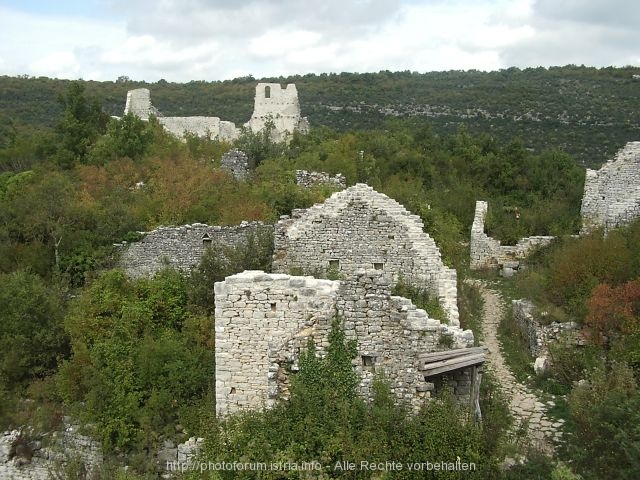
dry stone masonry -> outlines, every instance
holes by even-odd
[[[346,181],[345,176],[339,173],[334,176],[324,172],[317,172],[302,170],[296,170],[295,175],[297,185],[309,188],[319,185],[325,185],[334,186],[341,189],[346,188]]]
[[[357,342],[358,354],[353,364],[361,379],[359,390],[366,399],[371,397],[371,384],[375,374],[384,372],[396,397],[417,409],[433,393],[447,385],[452,388],[459,401],[477,405],[480,371],[479,367],[484,360],[482,349],[473,348],[473,333],[431,318],[408,299],[391,295],[392,275],[374,270],[360,270],[344,280],[328,280],[282,274],[268,274],[261,271],[244,271],[215,284],[216,380],[216,409],[218,415],[224,416],[243,410],[270,407],[280,398],[288,398],[290,376],[296,372],[300,351],[306,347],[309,338],[313,338],[321,356],[326,351],[333,318],[340,317],[347,338]]]
[[[293,210],[291,217],[283,216],[275,227],[273,271],[283,273],[302,271],[308,273],[318,273],[332,270],[348,278],[361,269],[376,269],[390,274],[394,283],[402,279],[408,283],[427,288],[439,301],[447,314],[451,325],[459,326],[457,299],[456,271],[442,264],[440,252],[432,238],[424,232],[422,220],[408,211],[396,201],[364,184],[358,184],[345,190],[335,193],[322,204],[318,204],[306,210]]]
[[[528,344],[530,354],[535,359],[535,369],[538,374],[544,373],[547,369],[550,363],[550,355],[548,347],[550,343],[559,341],[563,338],[567,338],[576,345],[583,345],[585,342],[579,325],[575,322],[555,322],[545,325],[536,317],[534,304],[530,300],[521,299],[519,300],[512,300],[512,310],[514,320],[519,329],[522,336]]]
[[[103,461],[100,443],[86,436],[79,433],[77,425],[65,424],[64,430],[41,435],[35,434],[27,427],[22,430],[11,430],[0,434],[0,479],[23,480],[48,480],[52,478],[63,478],[62,474],[66,465],[71,462],[81,462],[87,475]]]
[[[310,126],[306,117],[301,117],[297,91],[295,84],[288,84],[284,90],[278,83],[259,83],[256,87],[256,93],[254,101],[254,111],[252,117],[244,126],[254,132],[258,132],[264,128],[267,121],[272,121],[275,128],[272,133],[273,139],[279,141],[286,140],[295,130],[306,134]],[[210,136],[215,139],[231,141],[235,139],[240,135],[241,131],[233,122],[221,120],[217,117],[200,116],[186,117],[165,117],[152,105],[149,89],[142,88],[128,91],[124,114],[131,113],[146,121],[153,114],[167,131],[178,137],[182,137],[187,133],[194,134],[201,137]]]
[[[640,216],[640,142],[630,142],[598,170],[587,169],[581,211],[583,225],[581,233],[588,233],[598,228],[604,227],[605,233],[614,228],[631,222]]]
[[[120,261],[121,266],[129,276],[135,278],[145,276],[151,276],[166,266],[170,266],[187,272],[198,264],[207,248],[219,249],[236,246],[246,242],[249,236],[253,235],[256,239],[265,236],[273,236],[273,226],[263,224],[259,222],[243,222],[239,225],[226,227],[220,226],[211,226],[199,223],[177,227],[161,227],[150,232],[144,232],[144,238],[139,242],[128,244],[116,244],[125,248]]]
[[[246,179],[249,173],[249,160],[246,154],[240,150],[236,149],[232,149],[223,155],[221,159],[221,166],[230,171],[237,180],[242,180]]]
[[[489,204],[485,201],[476,201],[474,221],[472,225],[470,241],[470,248],[471,256],[470,269],[495,268],[502,268],[505,275],[509,275],[519,268],[520,261],[534,250],[551,243],[555,237],[551,236],[533,236],[520,239],[515,246],[502,246],[500,242],[488,236],[485,232],[485,219]]]

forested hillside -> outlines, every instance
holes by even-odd
[[[463,122],[471,133],[487,133],[502,141],[520,138],[526,148],[539,152],[547,148],[560,148],[573,155],[578,163],[584,165],[599,165],[625,143],[640,138],[640,81],[632,78],[640,73],[640,68],[594,68],[568,66],[520,70],[515,68],[495,72],[463,71],[435,72],[420,74],[412,72],[346,73],[270,78],[259,81],[294,82],[298,88],[302,111],[314,126],[324,125],[342,131],[383,128],[388,119],[398,117],[429,123],[437,134],[454,133]],[[163,114],[172,116],[203,115],[217,116],[240,125],[248,120],[252,112],[254,88],[257,80],[251,77],[219,82],[194,81],[184,84],[169,83],[163,80],[150,84],[122,78],[114,82],[86,82],[86,92],[97,99],[108,114],[120,116],[123,112],[127,89],[146,87],[151,90],[153,103]],[[41,78],[22,78],[0,77],[0,139],[14,129],[52,128],[61,112],[57,96],[67,88],[69,81]]]

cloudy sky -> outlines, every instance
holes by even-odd
[[[257,77],[329,72],[367,72],[408,70],[421,72],[457,69],[497,70],[501,68],[574,64],[594,66],[640,66],[640,2],[631,0],[208,0],[0,0],[0,75],[21,75],[110,80],[123,76],[136,80],[158,81],[220,80],[249,75]]]

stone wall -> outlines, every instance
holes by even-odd
[[[348,277],[361,269],[377,269],[390,274],[394,283],[402,277],[407,283],[427,288],[437,298],[447,314],[451,325],[458,325],[457,290],[456,272],[442,263],[440,252],[432,238],[423,231],[423,223],[417,215],[413,215],[397,202],[363,184],[358,184],[333,195],[322,204],[318,204],[306,210],[293,210],[291,217],[283,216],[275,227],[273,271],[284,273],[303,271],[310,274],[331,270]]]
[[[470,264],[470,269],[495,268],[503,268],[503,272],[508,275],[520,266],[520,261],[536,249],[551,243],[555,237],[551,236],[533,236],[520,239],[515,246],[502,246],[500,242],[488,236],[485,232],[485,219],[489,204],[485,201],[476,201],[474,221],[472,225],[470,243],[470,251],[471,255]]]
[[[224,121],[217,117],[193,116],[191,117],[158,117],[158,120],[166,131],[178,137],[183,137],[186,133],[195,135],[201,137],[210,137],[213,139],[225,140],[230,141],[235,139],[239,136],[239,131],[232,122]]]
[[[288,84],[284,90],[278,83],[259,83],[256,87],[253,116],[244,126],[256,133],[264,128],[267,120],[271,119],[274,123],[275,128],[272,134],[274,140],[279,141],[286,140],[295,130],[307,134],[309,127],[307,117],[301,117],[297,91],[295,84]],[[165,117],[152,105],[149,89],[141,88],[128,91],[124,113],[133,113],[143,120],[148,120],[150,115],[154,115],[167,131],[178,137],[183,137],[185,132],[203,137],[208,135],[215,139],[231,141],[239,137],[241,130],[232,122],[224,121],[217,117],[200,116],[184,117]]]
[[[124,248],[120,261],[120,265],[130,277],[151,276],[167,265],[187,272],[198,264],[207,248],[218,249],[240,245],[245,242],[250,234],[256,237],[273,236],[273,226],[263,224],[259,222],[243,222],[239,225],[226,227],[218,226],[211,226],[199,223],[177,227],[161,227],[150,232],[146,232],[144,238],[139,242],[128,244],[117,244]]]
[[[318,185],[328,185],[337,187],[342,189],[346,187],[346,181],[345,176],[339,173],[333,176],[324,172],[317,172],[302,170],[296,170],[295,174],[296,184],[308,188]]]
[[[32,432],[27,428],[22,431],[16,430],[6,431],[0,435],[0,479],[23,480],[48,480],[52,478],[67,478],[60,476],[69,462],[81,462],[84,466],[84,470],[89,473],[95,468],[100,466],[103,462],[100,443],[87,436],[79,434],[76,425],[67,424],[63,431],[37,435]]]
[[[274,140],[279,141],[286,140],[289,135],[296,131],[307,134],[309,127],[308,120],[301,115],[297,90],[295,84],[289,84],[283,89],[279,83],[257,83],[254,104],[254,110],[250,120],[244,125],[254,132],[261,131],[268,120],[273,121],[275,128],[273,134]]]
[[[300,351],[305,348],[310,337],[314,339],[320,355],[326,352],[332,320],[336,315],[342,319],[346,337],[357,342],[358,354],[353,364],[361,379],[359,391],[366,398],[371,398],[371,385],[375,373],[384,371],[397,398],[417,409],[438,385],[449,384],[460,401],[473,403],[470,372],[456,371],[426,379],[420,368],[420,354],[455,348],[473,347],[473,333],[430,318],[424,310],[418,309],[408,299],[391,296],[392,275],[373,270],[354,272],[347,280],[327,280],[281,274],[269,274],[259,271],[245,271],[215,284],[216,307],[215,314],[216,350],[216,413],[223,416],[247,409],[258,409],[272,406],[278,398],[288,398],[289,376],[297,371]]]
[[[145,88],[141,88],[128,91],[125,106],[124,114],[132,113],[141,119],[147,121],[151,115],[159,116],[158,111],[151,105],[150,90]]]
[[[166,131],[178,137],[183,137],[185,132],[203,137],[208,136],[222,140],[233,140],[239,136],[240,131],[232,122],[222,121],[217,117],[196,116],[190,117],[165,117],[152,105],[149,89],[143,88],[131,90],[127,93],[127,97],[124,114],[133,113],[141,119],[147,121],[151,114],[155,116]]]
[[[584,345],[584,340],[581,328],[576,322],[555,322],[545,325],[536,317],[534,304],[531,301],[524,299],[512,300],[512,310],[514,320],[522,336],[528,344],[529,352],[532,357],[536,359],[536,372],[540,373],[544,371],[550,362],[549,344],[560,340],[564,337],[568,338],[571,342],[577,345]]]
[[[640,142],[630,142],[598,170],[587,169],[584,192],[581,209],[583,224],[581,233],[588,233],[598,228],[604,227],[605,233],[613,228],[630,223],[640,216]]]
[[[221,159],[221,166],[231,172],[236,179],[243,180],[249,175],[249,161],[247,155],[243,152],[237,149],[232,149],[223,155]]]

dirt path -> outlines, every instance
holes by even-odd
[[[492,372],[504,391],[509,401],[509,408],[515,419],[514,426],[514,432],[528,425],[528,436],[534,446],[551,455],[554,450],[554,441],[560,438],[562,422],[555,422],[547,417],[546,412],[547,406],[539,401],[535,394],[526,386],[516,381],[506,364],[498,337],[498,326],[505,311],[504,302],[499,292],[488,287],[484,282],[478,280],[473,282],[479,289],[484,300],[483,319],[483,343],[489,350],[487,357],[486,368]]]

